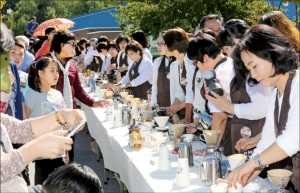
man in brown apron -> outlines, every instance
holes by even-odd
[[[145,81],[145,82],[138,86],[132,87],[129,88],[134,96],[135,97],[142,99],[147,100],[147,91],[151,88],[151,84],[147,81]],[[131,81],[135,79],[139,76],[140,76],[139,71],[138,73],[139,67],[143,59],[143,57],[141,57],[141,59],[137,62],[133,64],[129,70],[129,80]]]

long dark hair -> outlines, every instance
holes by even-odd
[[[40,78],[38,72],[43,70],[48,66],[50,62],[52,62],[56,64],[52,58],[48,57],[44,57],[31,64],[28,75],[28,84],[30,88],[38,92],[41,92],[40,84],[41,84]]]

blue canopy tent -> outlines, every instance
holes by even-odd
[[[297,16],[299,17],[299,15],[297,15],[297,4],[296,2],[285,2],[282,0],[267,0],[268,2],[269,3],[274,7],[278,9],[282,9],[285,14],[289,17],[289,19],[296,21],[297,21]],[[299,7],[299,3],[298,1],[298,5]]]
[[[74,33],[77,37],[88,37],[86,38],[98,37],[101,35],[105,35],[111,38],[115,38],[117,35],[121,33],[121,31],[119,23],[115,15],[117,13],[117,9],[114,7],[111,8],[103,9],[95,12],[78,16],[77,16],[70,18],[74,23],[74,27],[69,30]]]

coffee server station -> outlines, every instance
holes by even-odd
[[[269,173],[269,180],[263,179],[259,177],[244,187],[239,185],[229,188],[225,179],[229,172],[244,163],[249,158],[247,152],[239,154],[234,154],[226,157],[223,153],[223,148],[218,146],[219,134],[216,130],[209,130],[205,122],[199,122],[199,124],[185,124],[180,122],[178,118],[168,116],[165,108],[151,107],[149,100],[143,100],[136,98],[131,94],[130,90],[124,89],[116,91],[105,89],[105,85],[109,82],[102,77],[100,81],[91,85],[89,80],[85,79],[85,87],[92,97],[97,98],[104,98],[111,101],[111,105],[103,110],[83,107],[87,115],[88,126],[91,136],[95,139],[101,150],[103,156],[105,167],[112,172],[117,174],[119,180],[123,182],[129,192],[248,192],[270,192],[279,191],[280,186],[288,174],[283,177],[277,174],[282,171],[274,171],[274,174]],[[186,129],[198,128],[197,135],[186,133]]]

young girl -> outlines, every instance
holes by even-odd
[[[58,80],[59,75],[58,70],[58,66],[52,59],[48,57],[44,57],[31,65],[28,76],[28,81],[29,89],[25,96],[26,113],[27,117],[35,117],[39,116],[55,111],[59,110],[65,107],[64,99],[61,93],[58,90],[51,88],[56,85]]]
[[[300,164],[300,157],[299,152],[300,146],[299,133],[299,71],[298,66],[299,62],[297,53],[290,44],[288,39],[277,30],[266,25],[257,25],[252,28],[245,36],[241,43],[236,48],[234,52],[237,60],[241,59],[253,78],[265,86],[274,87],[268,106],[265,124],[262,131],[261,138],[254,152],[254,157],[244,165],[233,171],[228,178],[229,182],[234,185],[238,182],[244,185],[256,176],[268,165],[272,168],[276,168],[275,163],[281,168],[293,168],[293,175],[291,179],[293,186],[293,192],[300,192],[300,178],[299,174]]]
[[[58,90],[51,88],[56,85],[58,80],[59,75],[58,70],[58,66],[50,57],[45,57],[32,64],[29,70],[28,79],[29,90],[24,97],[25,99],[25,109],[27,117],[36,117],[47,114],[51,112],[57,111],[63,109],[65,105],[64,99],[61,93]],[[54,169],[64,164],[63,160],[60,158],[56,159],[50,160],[39,160],[35,162],[35,184],[41,184]]]

